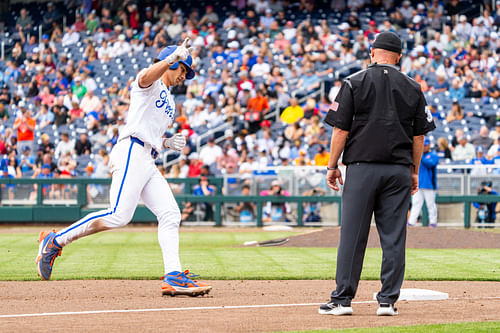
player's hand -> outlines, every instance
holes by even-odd
[[[164,139],[163,146],[168,149],[172,149],[178,151],[182,151],[186,144],[186,140],[185,136],[180,133],[175,133],[172,137]]]
[[[329,170],[327,173],[327,183],[328,187],[335,191],[339,191],[339,184],[343,185],[342,175],[340,169],[336,168],[338,169],[333,170]],[[338,179],[338,183],[337,185],[337,181]]]
[[[188,48],[188,44],[190,40],[189,38],[186,38],[180,47],[179,45],[174,52],[166,58],[167,63],[172,64],[182,60],[186,60],[191,53],[193,49],[194,48]]]

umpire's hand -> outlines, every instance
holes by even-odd
[[[411,174],[412,184],[411,191],[411,195],[413,195],[418,192],[419,182],[419,176],[417,172],[417,174],[413,173]]]
[[[333,170],[329,170],[327,173],[327,183],[328,187],[335,191],[339,191],[339,185],[343,185],[342,175],[340,169],[336,168],[338,169]],[[338,183],[337,185],[337,178],[338,179]]]

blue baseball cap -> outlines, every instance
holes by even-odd
[[[173,64],[170,68],[174,70],[178,68],[180,62],[187,66],[188,70],[187,74],[186,75],[186,79],[190,80],[190,79],[194,78],[195,74],[194,70],[192,68],[192,64],[193,60],[190,54],[187,59],[179,61]],[[165,59],[177,49],[177,46],[168,46],[163,49],[159,53],[157,58],[161,61],[165,60]]]
[[[424,147],[426,145],[430,145],[430,139],[426,137],[425,139],[424,137]]]

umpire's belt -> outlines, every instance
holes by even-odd
[[[145,143],[143,141],[136,137],[132,136],[130,136],[131,141],[134,142],[135,142],[144,147],[145,145]],[[151,150],[151,155],[153,159],[156,159],[158,157],[158,153],[153,147]]]

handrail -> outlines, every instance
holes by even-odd
[[[251,202],[256,204],[257,211],[256,218],[257,226],[263,226],[262,215],[264,204],[268,202],[285,203],[297,203],[296,221],[298,226],[303,226],[304,203],[321,202],[338,203],[339,226],[342,212],[342,197],[337,195],[313,196],[262,196],[258,195],[246,196],[230,196],[222,194],[223,178],[210,177],[209,182],[218,186],[216,194],[211,196],[198,196],[190,194],[191,186],[199,182],[199,178],[171,178],[167,180],[171,183],[186,184],[183,194],[175,195],[176,201],[180,204],[187,202],[201,202],[215,204],[215,213],[214,217],[216,226],[223,226],[222,215],[222,204],[229,203]],[[4,217],[4,213],[15,209],[19,212],[34,209],[45,209],[44,214],[51,214],[45,210],[52,209],[56,211],[63,209],[78,209],[79,215],[90,210],[83,208],[87,205],[86,188],[87,184],[110,184],[112,179],[74,178],[39,179],[25,178],[9,178],[0,180],[0,184],[69,184],[78,185],[77,200],[76,204],[70,204],[66,202],[53,208],[54,203],[44,205],[43,200],[42,186],[37,186],[37,200],[35,205],[29,205],[10,207],[0,206],[0,216]],[[471,228],[471,204],[475,202],[500,202],[500,195],[448,195],[436,197],[436,202],[441,204],[458,203],[464,203],[463,213],[464,219],[463,224],[465,228]],[[26,218],[26,221],[40,221],[40,216],[35,213]],[[427,216],[423,214],[422,225],[427,226]],[[0,218],[0,221],[6,221],[5,218]],[[47,220],[45,216],[42,220]]]

